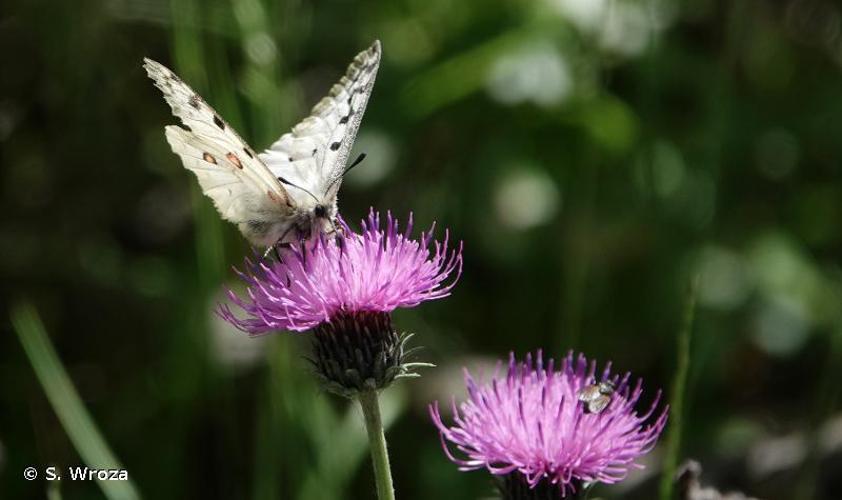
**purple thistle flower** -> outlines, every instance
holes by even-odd
[[[405,232],[399,234],[398,223],[388,212],[385,230],[381,228],[380,215],[372,210],[359,233],[354,233],[342,222],[345,235],[337,239],[322,235],[306,247],[293,247],[286,252],[281,262],[246,262],[247,272],[237,272],[248,285],[247,298],[241,298],[229,290],[229,298],[246,313],[246,318],[238,319],[225,304],[220,307],[222,317],[243,331],[255,334],[276,330],[306,331],[337,317],[366,312],[388,313],[399,307],[413,307],[424,301],[447,297],[460,276],[462,266],[461,243],[458,249],[448,249],[449,232],[445,232],[444,243],[433,240],[432,235],[435,225],[416,240],[410,237],[413,225],[411,213]]]
[[[354,397],[362,391],[383,389],[397,378],[419,376],[411,369],[429,364],[405,362],[414,349],[404,350],[409,334],[400,334],[392,327],[391,312],[398,307],[413,307],[424,301],[447,297],[460,276],[462,267],[461,243],[457,249],[448,248],[448,232],[441,243],[432,238],[433,227],[416,239],[411,239],[412,215],[403,234],[398,231],[398,221],[388,213],[385,228],[381,228],[380,216],[372,210],[359,233],[353,232],[343,221],[341,236],[330,237],[323,234],[304,244],[286,249],[279,261],[246,261],[246,272],[237,272],[248,285],[247,296],[239,297],[229,290],[230,300],[245,312],[245,318],[237,318],[227,305],[220,305],[219,314],[238,328],[251,334],[259,334],[275,330],[304,331],[314,329],[314,355],[312,359],[317,374],[328,390],[347,397]]]
[[[533,361],[532,354],[527,354],[525,362],[519,364],[511,353],[507,376],[501,376],[500,363],[490,383],[478,385],[466,369],[465,376],[469,399],[458,406],[452,402],[454,424],[450,428],[443,422],[437,402],[429,406],[430,414],[441,435],[445,454],[464,471],[485,468],[495,475],[504,476],[501,488],[507,498],[537,498],[528,491],[553,492],[554,496],[562,498],[594,482],[613,483],[624,479],[630,467],[643,468],[634,461],[653,448],[666,423],[667,407],[650,424],[644,425],[655,413],[661,395],[660,390],[648,411],[639,416],[634,409],[642,394],[642,381],[638,379],[634,387],[629,384],[630,374],[612,376],[610,361],[597,381],[595,360],[590,362],[581,354],[574,359],[572,351],[565,357],[557,371],[551,358],[545,366],[540,350]],[[591,412],[580,399],[581,389],[601,381],[609,382],[615,389],[605,410]],[[451,453],[448,440],[465,456],[460,458]]]

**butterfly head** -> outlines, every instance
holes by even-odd
[[[336,205],[324,202],[321,202],[307,208],[302,207],[298,221],[299,234],[306,238],[312,237],[320,233],[331,234],[336,231]]]

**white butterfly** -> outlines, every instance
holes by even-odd
[[[282,136],[263,153],[258,154],[196,93],[168,68],[148,58],[144,58],[144,66],[149,76],[163,93],[175,116],[181,119],[183,126],[166,126],[166,137],[173,151],[181,157],[185,167],[195,173],[204,193],[211,198],[223,218],[234,223],[252,244],[267,247],[308,237],[312,231],[334,231],[337,211],[337,194],[344,174],[349,168],[346,164],[375,81],[381,54],[380,41],[375,41],[368,49],[358,54],[349,66],[345,75],[330,90],[329,94],[313,107],[310,115]]]

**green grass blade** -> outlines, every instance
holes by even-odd
[[[50,403],[69,438],[85,464],[93,468],[123,468],[106,443],[80,398],[67,373],[61,363],[47,335],[35,308],[27,302],[20,302],[13,306],[10,314],[13,327],[21,343],[39,381],[43,388]],[[108,499],[128,500],[141,498],[138,491],[132,482],[128,481],[96,481]]]
[[[696,302],[696,282],[694,278],[689,288],[685,302],[682,326],[677,341],[676,366],[670,401],[670,423],[667,435],[663,471],[660,484],[660,500],[671,500],[673,496],[674,478],[680,450],[683,421],[682,416],[690,362],[690,349]]]
[[[62,496],[60,491],[59,482],[57,481],[49,481],[46,492],[47,500],[62,500]]]
[[[209,94],[208,56],[202,33],[204,22],[202,4],[196,0],[171,0],[170,5],[173,20],[172,41],[172,53],[176,72],[196,91],[207,98]],[[223,224],[216,210],[203,195],[192,175],[187,176],[191,187],[191,198],[196,222],[195,233],[195,244],[197,259],[199,285],[202,291],[209,295],[214,293],[226,272]],[[220,107],[218,102],[215,108],[229,123],[234,120],[233,126],[240,125],[233,110],[224,105]],[[225,104],[232,102],[223,96],[212,101],[220,101]]]

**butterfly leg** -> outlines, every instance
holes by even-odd
[[[294,227],[296,226],[292,225],[278,238],[276,242],[269,247],[264,253],[263,257],[266,258],[273,251],[278,262],[281,262],[283,260],[277,247],[282,247],[283,249],[287,249],[290,247],[290,243],[283,241],[286,237]]]
[[[302,250],[301,254],[302,260],[302,265],[305,270],[307,269],[307,255],[306,242],[303,240],[299,240],[298,244],[301,246],[301,250]]]
[[[278,248],[280,246],[289,246],[286,244],[282,244],[276,243],[267,248],[261,257],[265,260],[269,258],[270,254],[274,254],[276,262],[282,262],[282,258]]]
[[[344,231],[341,225],[338,225],[335,219],[332,219],[329,221],[331,225],[331,230],[325,234],[328,236],[333,236],[336,244],[340,249],[343,247],[344,235]]]

